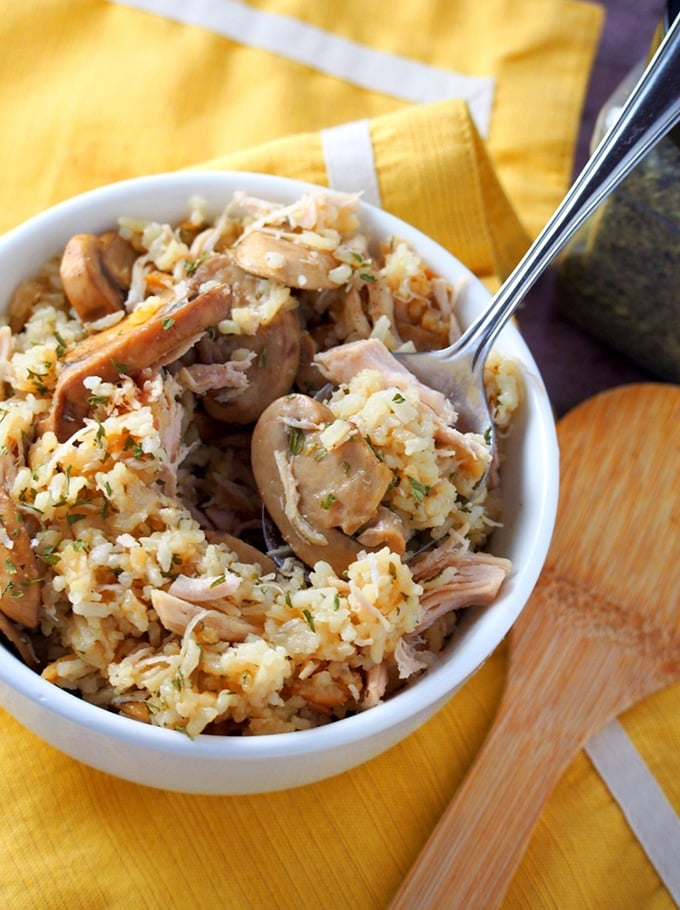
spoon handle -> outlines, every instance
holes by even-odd
[[[493,725],[475,761],[391,903],[388,910],[469,910],[475,908],[493,910],[499,905],[518,866],[549,795],[577,751],[603,725],[659,686],[659,681],[633,648],[622,654],[606,633],[575,627],[574,618],[585,598],[596,614],[597,600],[580,588],[572,588],[548,571],[541,579],[521,619],[521,637],[512,634],[509,671],[504,695]],[[562,609],[566,614],[562,620],[554,616]]]
[[[550,219],[493,299],[483,315],[453,347],[454,351],[475,349],[473,368],[483,363],[500,330],[521,302],[535,281],[585,220],[645,155],[680,119],[680,15],[671,25],[657,51],[625,103],[616,122],[606,134]]]

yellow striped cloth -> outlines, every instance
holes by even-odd
[[[492,286],[507,272],[555,207],[568,184],[582,102],[603,16],[596,5],[570,0],[391,0],[390,4],[359,0],[322,4],[304,0],[214,0],[210,3],[175,0],[26,0],[3,9],[0,99],[5,124],[0,134],[0,231],[57,201],[100,184],[137,175],[198,166],[269,171],[329,184],[347,179],[347,147],[363,155],[362,164],[382,205],[436,237]],[[0,850],[0,906],[97,910],[141,908],[200,908],[378,910],[386,905],[470,765],[489,727],[502,690],[505,653],[502,646],[468,684],[423,728],[389,752],[339,777],[297,790],[241,797],[188,796],[143,788],[93,771],[48,747],[0,709],[0,772],[4,781]],[[584,753],[569,768],[547,806],[503,906],[509,908],[668,908],[674,904],[609,792]],[[628,734],[678,812],[680,805],[678,694],[669,690],[624,718]]]

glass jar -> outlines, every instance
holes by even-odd
[[[619,186],[598,208],[567,245],[558,265],[557,296],[559,313],[662,379],[680,382],[680,126],[676,128],[654,147]],[[617,115],[623,102],[644,69],[644,61],[625,79],[600,113],[591,143],[593,150]],[[672,21],[678,4],[670,2],[660,33]],[[660,39],[659,32],[655,38],[654,49]]]

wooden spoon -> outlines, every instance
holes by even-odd
[[[680,679],[680,563],[677,546],[680,517],[680,387],[640,383],[606,392],[577,407],[558,424],[562,464],[561,495],[554,538],[539,584],[510,634],[508,677],[497,716],[482,750],[389,907],[393,910],[439,908],[493,909],[499,904],[522,857],[547,798],[573,756],[607,722],[650,694]]]

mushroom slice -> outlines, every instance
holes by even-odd
[[[252,353],[250,363],[244,371],[248,385],[242,390],[211,390],[204,397],[205,410],[214,418],[228,423],[245,424],[255,421],[271,402],[289,392],[293,385],[299,367],[301,329],[297,310],[280,310],[269,323],[260,325],[254,335],[221,336],[216,339],[205,337],[197,344],[197,355],[202,364],[226,363],[237,350]]]
[[[100,249],[102,264],[106,274],[124,291],[128,291],[131,286],[133,267],[138,255],[134,248],[115,231],[109,231],[99,235]]]
[[[130,245],[112,230],[99,236],[92,234],[78,234],[71,237],[63,253],[60,265],[60,277],[68,300],[84,322],[90,322],[124,309],[125,290],[129,288],[132,265],[137,255]]]
[[[0,635],[4,636],[15,650],[26,665],[35,670],[40,670],[40,663],[34,651],[32,642],[27,634],[12,623],[4,614],[0,613]]]
[[[6,490],[0,488],[0,612],[9,619],[31,629],[35,628],[38,624],[41,599],[41,589],[37,564],[31,545],[30,536],[14,503]]]
[[[176,359],[197,341],[206,330],[227,316],[232,306],[232,293],[228,287],[221,285],[193,298],[160,303],[157,309],[145,315],[143,319],[134,311],[116,324],[83,340],[67,353],[56,386],[48,426],[62,443],[81,427],[89,409],[89,393],[82,381],[89,376],[98,376],[107,382],[115,382],[121,374],[135,376],[148,367],[159,367]]]
[[[243,234],[233,249],[237,263],[247,272],[277,281],[289,287],[307,290],[320,290],[336,288],[346,282],[351,275],[351,268],[338,261],[331,252],[310,246],[290,235],[284,236],[264,230],[253,230]]]
[[[296,387],[307,394],[313,394],[325,385],[326,381],[319,369],[313,361],[318,349],[314,336],[308,331],[302,331],[301,335],[300,358],[299,366],[295,381]]]
[[[323,429],[334,422],[334,415],[325,405],[305,395],[295,394],[276,400],[261,415],[253,431],[251,459],[256,483],[265,506],[284,538],[299,558],[310,566],[322,559],[330,564],[336,573],[341,574],[357,557],[362,550],[377,549],[363,546],[350,535],[375,515],[392,479],[391,471],[381,462],[358,432],[352,432],[331,448],[325,448],[322,438]]]
[[[388,546],[391,551],[403,555],[406,550],[406,541],[404,523],[398,515],[385,506],[380,506],[372,520],[361,529],[357,539],[364,545],[373,547]]]

